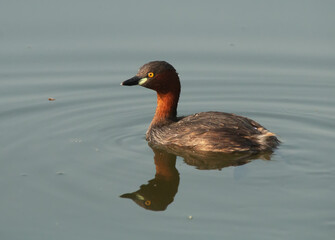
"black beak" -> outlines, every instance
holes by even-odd
[[[122,198],[134,199],[134,197],[135,199],[134,194],[130,193],[127,193],[120,196]]]
[[[135,76],[121,83],[121,85],[129,86],[138,85],[139,81],[140,79],[141,81],[141,78],[137,76]]]

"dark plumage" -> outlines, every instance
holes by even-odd
[[[179,120],[158,126],[153,126],[149,128],[146,135],[146,139],[150,142],[157,144],[172,145],[189,148],[198,151],[225,152],[252,151],[270,150],[278,144],[278,140],[273,133],[270,132],[259,124],[252,120],[238,115],[220,112],[203,112],[183,117]]]

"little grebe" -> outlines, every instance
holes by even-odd
[[[178,74],[172,65],[164,61],[153,61],[142,66],[134,77],[121,83],[127,86],[138,85],[157,91],[157,108],[153,119],[146,133],[146,138],[150,143],[168,146],[174,146],[191,149],[195,151],[220,152],[227,153],[252,151],[251,152],[267,151],[276,147],[280,142],[274,134],[256,122],[248,118],[229,113],[217,112],[203,112],[184,117],[177,117],[177,107],[181,88]]]

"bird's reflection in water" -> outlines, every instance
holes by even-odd
[[[120,196],[123,198],[130,198],[140,206],[146,209],[157,211],[162,211],[166,209],[168,205],[172,202],[178,190],[179,180],[179,173],[175,167],[176,161],[176,155],[167,152],[161,149],[156,148],[152,148],[154,152],[154,161],[156,168],[156,172],[155,177],[151,180],[145,185],[141,185],[139,190],[132,193],[127,193]]]
[[[243,165],[255,159],[259,159],[270,160],[272,152],[258,153],[244,153],[228,154],[203,152],[203,153],[188,151],[174,147],[165,147],[149,144],[154,153],[154,161],[156,168],[156,172],[155,177],[146,184],[141,185],[139,190],[121,195],[120,197],[131,199],[140,206],[148,210],[159,211],[164,211],[168,205],[172,203],[178,190],[179,182],[179,173],[175,166],[177,155],[182,157],[187,164],[202,170],[210,170],[215,169],[220,170],[223,168],[231,166],[238,166]]]

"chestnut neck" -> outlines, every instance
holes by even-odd
[[[177,107],[179,99],[180,91],[180,84],[179,79],[177,74],[165,74],[164,79],[163,78],[159,81],[166,86],[161,88],[155,89],[157,93],[157,105],[155,114],[153,119],[151,123],[152,126],[155,125],[163,124],[170,121],[176,121],[177,115]]]

